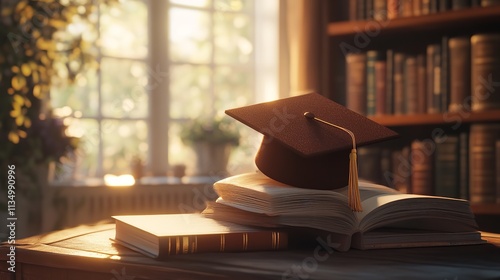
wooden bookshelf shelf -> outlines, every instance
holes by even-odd
[[[382,125],[390,127],[409,126],[438,125],[445,125],[449,126],[458,125],[464,123],[487,122],[500,122],[500,110],[491,110],[493,111],[477,112],[465,112],[453,113],[449,112],[447,113],[427,114],[403,115],[394,115],[372,116],[370,119]]]
[[[485,8],[480,7],[453,11],[443,12],[420,16],[397,18],[392,20],[382,21],[379,22],[374,20],[350,21],[332,22],[327,25],[327,34],[332,37],[351,37],[368,29],[374,31],[380,30],[380,35],[386,35],[391,36],[399,34],[435,32],[440,32],[449,31],[451,28],[455,30],[463,30],[465,29],[473,31],[477,26],[494,25],[500,23],[500,18],[498,15],[500,12],[500,6],[494,6]]]
[[[500,204],[472,204],[471,207],[473,211],[476,215],[500,215]]]

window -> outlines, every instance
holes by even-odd
[[[91,177],[102,177],[105,173],[117,174],[130,173],[130,164],[134,156],[142,157],[150,166],[155,175],[165,175],[169,165],[182,163],[188,165],[188,172],[194,161],[194,153],[183,144],[178,136],[182,125],[192,118],[220,116],[226,108],[241,106],[275,97],[277,93],[276,77],[277,41],[276,31],[277,11],[277,1],[259,0],[164,0],[158,1],[122,0],[119,5],[109,7],[101,6],[95,16],[95,27],[80,27],[77,22],[71,27],[93,42],[91,49],[100,65],[99,69],[79,74],[74,85],[59,85],[51,92],[51,103],[59,115],[66,116],[70,124],[70,132],[82,138],[81,154],[66,166],[72,178],[76,180]],[[252,154],[258,141],[244,142],[235,154],[232,161],[253,163]],[[243,129],[244,139],[257,138],[249,130]]]

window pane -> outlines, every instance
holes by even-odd
[[[178,8],[172,8],[169,12],[169,30],[170,56],[173,61],[182,61],[200,63],[208,63],[210,60],[211,46],[209,36],[210,18],[207,12]]]
[[[210,83],[211,77],[209,68],[205,66],[178,65],[170,67],[170,114],[172,118],[194,118],[211,113],[211,108]]]
[[[252,103],[253,83],[253,77],[252,72],[248,69],[240,69],[232,67],[217,67],[215,73],[215,84],[216,100],[215,107],[221,110],[229,108],[244,106]]]
[[[198,7],[208,7],[210,3],[210,0],[170,0],[171,3],[176,4],[187,6]]]
[[[145,121],[127,121],[105,120],[102,124],[103,154],[103,168],[105,174],[131,174],[131,168],[130,164],[134,156],[145,158],[148,150],[147,137],[147,125]]]
[[[68,132],[71,135],[80,137],[79,147],[77,153],[78,160],[77,161],[77,170],[75,175],[75,179],[83,179],[97,176],[98,160],[99,132],[98,122],[96,120],[88,119],[79,119],[75,118],[70,121]]]
[[[195,168],[196,156],[193,150],[188,146],[183,143],[179,136],[182,126],[182,124],[178,122],[171,122],[169,128],[169,145],[168,149],[169,161],[170,166],[178,164],[184,164],[186,167],[186,174],[190,175],[193,174]]]
[[[145,118],[147,115],[147,109],[148,101],[146,89],[148,85],[148,80],[147,75],[146,64],[142,62],[104,58],[101,63],[102,75],[102,85],[101,89],[102,95],[102,112],[103,116],[116,118],[125,117],[130,117]]]
[[[128,57],[143,58],[147,56],[147,36],[148,32],[147,25],[147,4],[142,1],[125,0],[120,2],[120,4],[107,7],[104,4],[102,7],[100,23],[100,30],[101,34],[100,41],[102,48],[103,54],[108,55]]]
[[[97,116],[98,110],[98,99],[97,78],[97,74],[95,70],[89,70],[82,74],[78,74],[74,84],[62,84],[56,85],[51,88],[51,104],[53,108],[60,108],[68,106],[72,109],[73,114],[85,117],[93,117]]]
[[[254,0],[215,0],[215,7],[216,11],[223,11],[221,12],[228,11],[249,11],[253,9],[253,6]]]
[[[253,52],[253,45],[251,39],[252,28],[251,25],[250,18],[244,14],[222,13],[218,13],[215,17],[215,59],[216,63],[248,63],[251,59]]]

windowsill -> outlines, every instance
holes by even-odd
[[[160,176],[156,177],[143,177],[137,182],[133,185],[127,186],[114,186],[106,185],[103,178],[87,178],[82,180],[68,181],[58,182],[54,182],[48,183],[52,187],[111,187],[115,188],[126,187],[136,187],[159,186],[175,186],[198,185],[211,185],[215,182],[223,178],[224,177],[206,176],[186,176],[181,178],[175,177]]]

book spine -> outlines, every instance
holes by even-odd
[[[444,12],[450,10],[450,0],[439,0],[438,3],[438,11],[440,12]]]
[[[394,68],[393,83],[394,89],[393,87],[394,93],[394,114],[398,115],[399,114],[405,114],[405,106],[404,99],[405,92],[404,77],[405,55],[399,52],[394,54]]]
[[[459,178],[459,186],[460,190],[459,194],[461,199],[469,199],[469,132],[461,132],[459,137],[460,141],[459,145],[460,153],[459,157],[460,159],[460,171],[458,176]]]
[[[401,1],[402,9],[402,17],[409,17],[413,16],[413,0],[403,0]]]
[[[495,162],[496,166],[496,203],[499,204],[500,204],[500,139],[498,139],[497,138],[495,147],[496,153],[496,158]]]
[[[264,231],[260,232],[236,233],[181,236],[166,237],[160,239],[160,253],[158,257],[160,259],[170,255],[176,255],[197,253],[220,252],[234,252],[279,250],[287,248],[288,238],[286,233],[278,231]]]
[[[374,0],[373,5],[374,12],[373,17],[376,20],[380,21],[387,20],[387,0]]]
[[[410,162],[410,147],[405,147],[400,150],[394,150],[391,155],[392,157],[392,176],[385,176],[386,181],[390,181],[392,178],[392,183],[388,184],[397,190],[402,193],[411,193],[411,174],[412,170]]]
[[[387,104],[386,97],[387,90],[386,87],[386,79],[387,81],[386,72],[387,74],[386,59],[380,59],[375,62],[375,87],[376,91],[375,95],[376,105],[376,110],[375,115],[382,115],[387,113],[386,105]]]
[[[429,12],[430,14],[437,13],[439,11],[439,7],[438,0],[429,0]]]
[[[417,113],[421,113],[422,114],[426,113],[427,104],[426,85],[427,84],[426,79],[427,78],[426,73],[426,62],[425,55],[420,53],[417,57],[417,99],[418,97]]]
[[[354,21],[358,19],[357,16],[357,6],[358,0],[352,1],[353,0],[349,1],[349,19],[350,21]]]
[[[346,75],[347,79],[346,81],[347,87],[346,98],[347,108],[362,115],[366,115],[367,94],[366,93],[366,68],[367,62],[366,53],[350,53],[346,55]]]
[[[350,0],[352,1],[356,1],[357,3],[357,14],[356,16],[357,20],[362,20],[366,19],[366,13],[365,15],[366,9],[366,1],[364,0]]]
[[[412,193],[418,194],[431,195],[434,193],[433,180],[433,166],[432,162],[433,160],[432,153],[429,152],[428,147],[425,146],[426,142],[418,140],[414,140],[411,144],[411,160],[412,166],[411,187]]]
[[[403,0],[387,0],[387,18],[390,19],[394,19],[400,17],[400,9],[401,1],[405,1]]]
[[[376,86],[375,67],[375,63],[377,59],[378,53],[377,51],[368,51],[366,54],[367,59],[366,72],[366,81],[367,89],[366,87],[367,101],[367,108],[366,115],[371,116],[375,115],[376,111]]]
[[[420,14],[425,15],[431,14],[430,13],[430,0],[422,0],[422,13]]]
[[[469,0],[452,0],[452,7],[451,5],[452,10],[457,10],[464,9],[470,7],[471,3],[471,1]]]
[[[449,56],[448,43],[449,39],[446,35],[442,38],[441,51],[441,56],[440,87],[440,99],[439,104],[440,112],[445,112],[448,110],[449,96]]]
[[[387,68],[386,77],[386,94],[385,98],[386,102],[385,108],[386,114],[390,114],[389,115],[394,113],[394,105],[393,107],[394,94],[394,54],[393,50],[388,49],[386,53],[386,70]]]
[[[436,44],[432,44],[427,47],[427,109],[427,113],[438,113],[440,110],[440,92],[441,88],[440,84],[441,70],[441,62],[440,45]]]
[[[498,51],[500,48],[500,34],[479,34],[471,36],[471,50],[472,54],[471,67],[472,79],[471,83],[472,91],[472,111],[482,111],[494,109],[500,109],[500,54]]]
[[[440,196],[459,198],[459,184],[457,175],[459,171],[459,139],[458,135],[448,135],[444,141],[439,141],[436,143],[435,162],[435,174],[434,178],[435,194]]]
[[[450,38],[449,43],[450,67],[449,66],[450,76],[450,102],[448,110],[451,112],[470,111],[470,103],[469,103],[471,84],[471,58],[470,54],[471,50],[469,37],[458,37],[454,38]]]
[[[418,16],[422,15],[422,9],[423,1],[421,0],[413,0],[413,5],[412,10],[413,8],[413,14],[414,16]]]
[[[381,181],[381,177],[380,177],[382,173],[380,168],[381,168],[380,161],[381,163],[381,149],[374,147],[362,147],[357,150],[358,156],[358,161],[364,163],[359,166],[358,170],[359,174],[358,173],[359,178],[372,182],[377,183]]]
[[[483,7],[487,7],[496,5],[500,5],[500,0],[481,0],[481,6]]]
[[[403,104],[405,104],[404,112],[407,114],[416,114],[418,111],[418,103],[417,82],[417,78],[418,74],[416,58],[415,56],[406,56],[405,67],[404,85],[405,92],[404,97]]]
[[[365,0],[365,15],[366,19],[373,19],[374,13],[374,0]]]
[[[496,123],[486,124],[481,123],[471,124],[469,143],[470,176],[469,181],[469,187],[470,201],[473,203],[496,203],[495,171],[495,144],[496,140],[500,139],[500,124]]]

